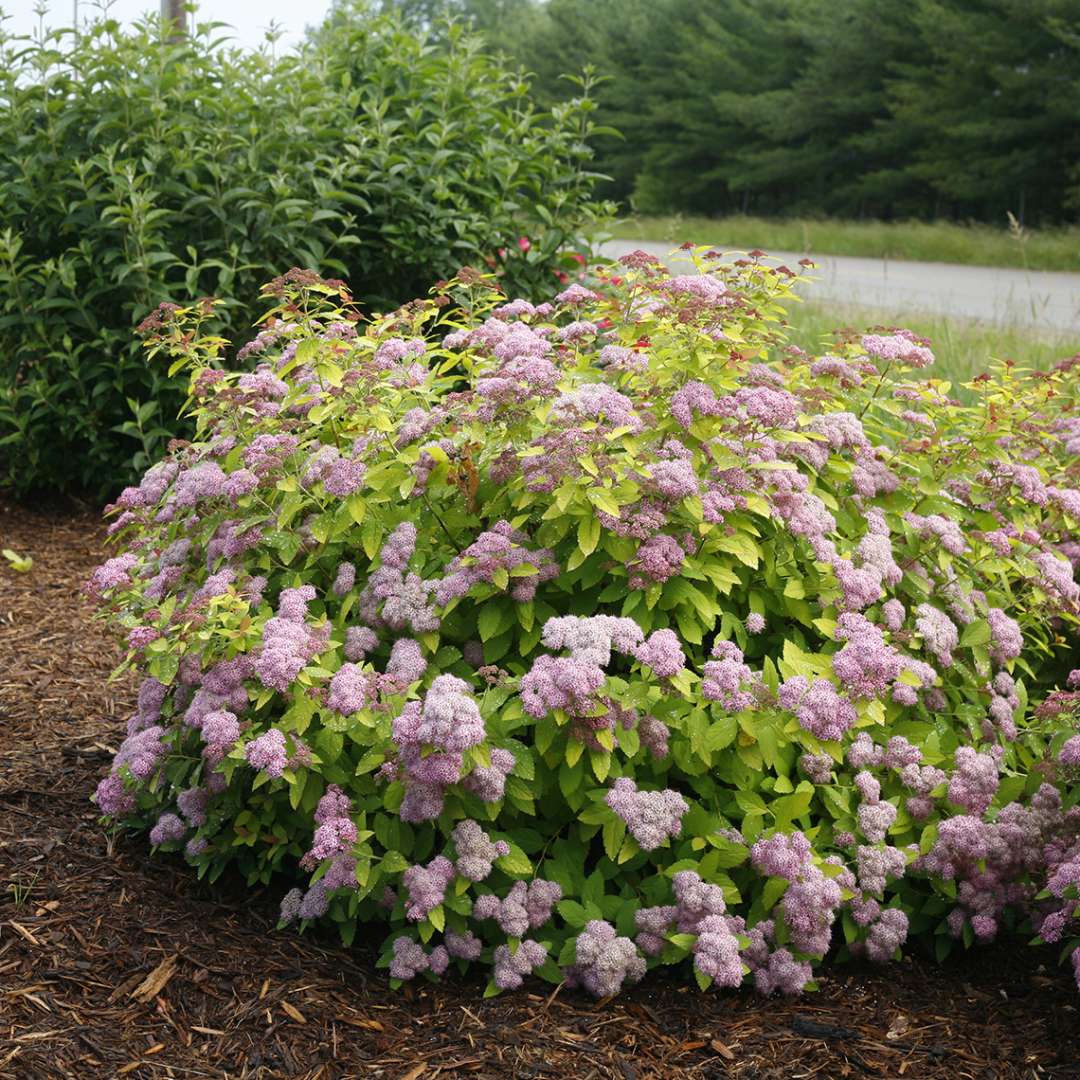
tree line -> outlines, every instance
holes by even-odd
[[[570,96],[574,88],[559,77],[590,65],[608,79],[598,89],[598,122],[619,132],[597,138],[598,167],[611,178],[606,193],[643,212],[818,214],[888,219],[911,218],[1004,222],[1008,213],[1031,225],[1077,220],[1080,201],[1080,0],[591,0],[382,0],[432,27],[447,13],[474,23],[491,44],[533,74],[533,94],[543,105]]]

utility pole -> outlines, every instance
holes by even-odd
[[[167,28],[170,39],[176,41],[181,40],[186,36],[187,14],[185,10],[185,0],[160,0],[160,19],[163,28]]]

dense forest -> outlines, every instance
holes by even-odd
[[[1009,212],[1027,224],[1043,225],[1080,218],[1080,0],[473,0],[382,0],[436,29],[446,14],[474,23],[492,45],[533,74],[533,92],[544,105],[575,93],[563,76],[590,66],[607,79],[596,89],[600,123],[620,132],[598,139],[598,167],[611,178],[605,193],[643,212],[825,214],[852,217],[977,220],[1003,224]]]

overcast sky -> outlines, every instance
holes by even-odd
[[[279,24],[286,32],[277,47],[281,50],[301,39],[305,26],[319,24],[330,5],[330,0],[304,0],[303,4],[294,0],[201,0],[196,18],[203,21],[211,19],[231,24],[237,44],[254,48],[263,43],[265,33],[272,21]],[[0,12],[9,17],[3,25],[8,34],[29,34],[38,26],[37,0],[0,0]],[[146,12],[157,12],[160,6],[158,0],[115,0],[110,7],[110,16],[128,22]],[[46,0],[45,25],[54,27],[71,26],[76,0]],[[78,0],[79,22],[97,16],[99,5],[93,0]]]

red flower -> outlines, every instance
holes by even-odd
[[[528,252],[531,248],[531,242],[527,236],[521,236],[518,240],[518,247],[523,252]]]

